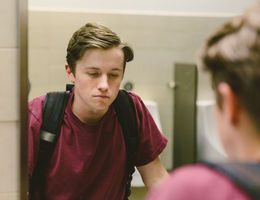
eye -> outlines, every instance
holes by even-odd
[[[87,74],[94,77],[100,75],[96,72],[88,72]]]
[[[114,78],[120,77],[119,76],[119,74],[113,73],[114,74],[109,74],[109,77]]]

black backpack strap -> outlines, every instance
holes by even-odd
[[[203,164],[205,164],[210,167],[222,173],[227,176],[239,187],[246,193],[254,199],[260,199],[260,163],[249,163],[235,162],[219,163],[207,162],[203,162]]]
[[[63,92],[51,92],[46,94],[46,96],[43,107],[42,122],[40,133],[40,143],[39,148],[38,159],[30,181],[30,199],[32,199],[33,187],[38,188],[42,199],[44,199],[44,186],[43,175],[49,163],[52,154],[54,150],[57,139],[59,135],[62,123],[65,110],[69,97],[71,89]],[[68,90],[68,85],[67,88]]]
[[[116,111],[118,119],[120,123],[124,136],[126,148],[127,160],[127,176],[126,187],[125,200],[127,200],[131,193],[130,189],[131,185],[132,176],[135,170],[136,156],[137,149],[138,143],[138,133],[137,122],[134,105],[132,98],[128,93],[128,92],[124,90],[120,90],[117,97],[113,103],[113,105]]]

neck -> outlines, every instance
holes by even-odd
[[[75,98],[74,101],[72,103],[72,108],[71,108],[73,113],[81,122],[86,123],[91,125],[95,125],[96,124],[102,119],[106,112],[107,112],[108,108],[105,110],[100,111],[98,110],[89,109],[85,107],[85,108],[80,105],[81,104],[75,103]]]
[[[238,148],[236,154],[236,157],[238,160],[245,161],[260,162],[260,140],[252,140],[251,141],[252,137],[249,142],[248,138],[247,141],[243,141],[243,146],[240,146],[239,150]]]
[[[249,150],[249,148],[245,149],[246,147],[243,149],[239,149],[241,150],[237,151],[236,160],[252,162],[260,162],[260,149],[256,147],[252,147],[252,145]]]
[[[77,117],[81,122],[86,123],[92,125],[94,125],[98,123],[103,117],[107,111],[107,110],[104,112],[98,112],[94,111],[84,112],[84,110],[80,110],[74,109],[73,108],[72,106],[72,111]]]
[[[245,161],[260,162],[260,132],[253,123],[249,120],[244,120],[244,123],[240,125],[239,129],[241,130],[235,135],[236,139],[233,140],[237,142],[236,149],[236,157],[238,160]]]

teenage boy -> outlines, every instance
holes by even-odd
[[[235,166],[239,167],[249,165],[254,166],[253,170],[239,171],[251,176],[249,183],[259,183],[259,178],[260,172],[257,173],[252,171],[260,168],[260,69],[260,2],[257,5],[243,15],[234,18],[223,26],[211,37],[210,37],[202,54],[202,63],[204,67],[211,74],[212,85],[216,95],[215,117],[218,130],[221,141],[224,148],[229,157],[230,161],[219,166]],[[254,197],[243,187],[222,171],[205,163],[185,166],[173,171],[169,179],[152,191],[146,199],[151,200],[202,200],[206,199],[211,200],[239,200],[260,199],[259,193],[260,187],[254,191]],[[233,178],[237,178],[242,174],[233,174]],[[244,184],[249,188],[252,184]]]
[[[93,23],[88,23],[75,32],[69,42],[67,50],[67,63],[65,67],[68,78],[74,85],[67,104],[59,137],[57,142],[49,164],[44,175],[44,182],[45,182],[43,194],[40,193],[40,189],[34,186],[31,195],[33,199],[40,199],[57,200],[77,200],[81,199],[96,200],[123,200],[125,196],[127,175],[126,168],[126,150],[123,132],[114,108],[112,104],[118,94],[120,85],[124,75],[126,63],[133,59],[133,51],[129,46],[121,42],[120,38],[107,27]],[[141,99],[133,93],[129,92],[134,104],[134,108],[137,121],[138,133],[138,144],[136,156],[136,165],[148,190],[169,175],[162,165],[158,157],[166,146],[167,140],[158,129],[150,114]],[[42,112],[45,95],[33,99],[29,104],[29,172],[31,177],[36,166],[39,150],[40,132],[42,121]]]

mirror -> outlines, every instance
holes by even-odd
[[[133,48],[135,53],[135,57],[133,61],[127,64],[126,71],[122,86],[129,82],[133,84],[133,92],[137,94],[144,100],[151,100],[157,103],[162,131],[168,139],[168,144],[161,157],[161,159],[167,169],[172,169],[173,119],[173,102],[174,90],[170,86],[174,76],[174,63],[196,63],[197,57],[197,51],[211,32],[235,13],[240,12],[246,5],[254,2],[240,0],[235,2],[233,6],[226,6],[226,1],[211,2],[203,0],[199,0],[195,2],[185,1],[179,1],[173,2],[169,0],[159,1],[135,1],[135,3],[116,1],[77,1],[69,2],[64,0],[48,1],[44,1],[31,0],[29,3],[29,76],[31,88],[29,96],[29,100],[50,91],[61,91],[65,89],[65,84],[68,82],[64,67],[65,61],[67,44],[74,31],[88,22],[98,22],[110,28],[119,35],[122,40],[130,44]],[[208,99],[212,98],[212,92],[210,88],[207,76],[200,72],[199,75],[199,88],[198,99]]]

